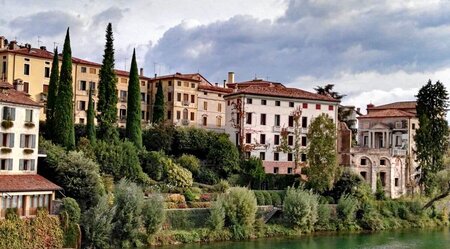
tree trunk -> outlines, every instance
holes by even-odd
[[[424,210],[432,206],[434,203],[435,202],[446,197],[450,195],[450,181],[448,184],[448,187],[446,191],[430,200],[423,208],[423,210]]]

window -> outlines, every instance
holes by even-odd
[[[308,103],[303,103],[302,106],[303,109],[307,109],[308,107]]]
[[[252,113],[246,113],[246,124],[252,124]]]
[[[90,74],[96,74],[97,72],[98,71],[94,68],[90,68],[89,70]]]
[[[222,125],[221,118],[222,117],[218,116],[216,118],[216,125],[217,127],[221,127]]]
[[[316,109],[319,110],[321,109],[321,105],[320,104],[316,104]]]
[[[288,145],[291,146],[293,145],[293,136],[288,136]]]
[[[274,143],[275,145],[279,145],[280,141],[280,135],[274,135]]]
[[[252,99],[251,98],[247,98],[246,103],[248,104],[252,104]]]
[[[367,159],[365,158],[361,158],[360,163],[362,165],[367,165]]]
[[[333,111],[334,110],[334,106],[333,105],[329,105],[328,108],[329,111]]]
[[[292,153],[288,153],[288,161],[293,161],[293,154]]]
[[[250,152],[245,152],[245,158],[248,159],[251,157],[251,156]]]
[[[30,65],[28,64],[24,64],[24,75],[30,75]]]
[[[49,85],[45,84],[43,86],[43,93],[48,93],[48,89]]]
[[[6,74],[7,70],[7,65],[6,61],[2,61],[4,62],[1,64],[3,64],[2,69],[2,74]]]
[[[227,102],[228,107],[229,105],[230,107],[230,103],[231,103],[229,99]]]
[[[195,83],[191,83],[191,88],[195,88]]]
[[[307,123],[307,117],[302,117],[302,128],[307,128],[308,124]]]
[[[0,162],[0,170],[10,170],[11,172],[12,168],[13,162],[12,160],[14,159],[1,159]]]
[[[167,119],[169,119],[170,120],[172,116],[172,112],[171,111],[167,111]]]
[[[35,169],[35,160],[33,159],[20,159],[19,162],[19,170],[24,171],[34,171]]]
[[[280,101],[275,101],[275,106],[280,106]]]
[[[289,107],[294,107],[294,102],[289,102]]]
[[[86,91],[86,84],[87,86],[86,81],[80,81],[79,86],[79,90],[84,91]]]
[[[127,79],[126,78],[122,78],[121,77],[120,82],[126,84],[127,83]]]
[[[191,95],[191,103],[195,103],[195,95]]]
[[[276,114],[275,117],[275,121],[274,125],[279,127],[280,125],[280,115]]]
[[[262,125],[266,125],[266,114],[261,114],[260,119],[260,124]]]
[[[172,101],[172,93],[170,92],[168,92],[168,101]]]
[[[302,153],[301,156],[301,162],[306,162],[307,158],[306,154]]]
[[[245,138],[246,139],[246,143],[251,143],[251,133],[246,133]]]
[[[126,113],[127,110],[125,109],[120,109],[119,116],[120,116],[120,120],[124,121],[125,120],[126,120],[127,111]]]
[[[29,109],[26,109],[25,114],[25,122],[29,123],[33,122],[33,110]]]
[[[81,69],[81,73],[86,73],[87,72],[86,67],[81,67],[80,71]]]
[[[260,134],[260,144],[266,144],[266,135],[264,134]]]
[[[44,70],[44,76],[45,78],[49,78],[50,76],[50,67],[45,67]]]
[[[125,91],[121,90],[120,93],[119,97],[121,102],[126,102],[127,100],[127,91]]]
[[[84,124],[85,123],[85,119],[83,118],[79,118],[79,122],[80,124]]]
[[[381,159],[380,161],[380,165],[382,165],[382,166],[386,165],[386,160],[385,159]]]
[[[195,120],[195,116],[194,112],[191,112],[190,115],[190,120],[193,121]]]
[[[181,102],[181,93],[177,93],[177,101]]]
[[[395,183],[395,187],[398,187],[399,185],[399,178],[396,178],[394,179]]]
[[[145,87],[146,83],[145,81],[141,81],[141,86],[144,87]]]
[[[3,147],[13,148],[14,146],[14,133],[0,133],[1,138],[2,146]]]
[[[177,111],[176,114],[177,121],[178,120],[182,119],[181,118],[181,111]]]
[[[238,124],[239,125],[241,121],[240,122],[241,118],[241,115],[238,113],[236,113],[236,124]]]
[[[141,92],[141,102],[144,102],[145,104],[146,100],[146,94]]]
[[[274,161],[279,161],[279,154],[280,153],[276,152],[274,154]]]
[[[307,146],[307,137],[306,136],[302,136],[301,139],[301,145],[303,146]]]
[[[205,101],[203,103],[203,109],[206,110],[208,109],[208,103],[209,102]]]
[[[202,122],[203,126],[207,126],[207,117],[205,116],[202,117]]]
[[[272,173],[277,174],[279,173],[279,167],[274,167],[274,172]]]
[[[89,89],[91,90],[95,90],[96,88],[96,82],[90,81],[89,84]]]
[[[181,81],[177,81],[177,86],[181,86]]]
[[[9,120],[14,121],[15,119],[15,108],[4,106],[3,109],[3,120]]]
[[[260,159],[264,161],[265,159],[265,152],[260,152]]]
[[[413,131],[415,128],[415,124],[413,122],[412,127]]]
[[[293,127],[294,125],[294,117],[293,116],[289,116],[288,119],[288,125],[289,127]]]
[[[172,86],[172,81],[168,81],[168,86]]]
[[[381,180],[382,186],[385,187],[386,185],[386,172],[380,172],[379,176]]]
[[[363,145],[366,146],[368,145],[368,136],[364,136],[363,139]]]
[[[146,114],[145,116],[146,112],[145,111],[141,111],[141,119],[144,120],[145,120],[145,118]]]
[[[184,109],[183,110],[183,119],[186,120],[188,119],[188,109],[186,108]]]
[[[396,136],[395,138],[396,142],[396,146],[401,146],[402,145],[402,141],[401,136]]]
[[[20,148],[35,148],[36,146],[36,135],[28,134],[20,134]]]
[[[263,99],[261,101],[261,105],[267,105],[267,100]]]
[[[360,174],[364,180],[367,180],[367,172],[363,171],[361,172],[360,173]]]
[[[222,104],[220,103],[218,103],[218,107],[217,110],[218,112],[222,112]]]
[[[29,83],[28,82],[24,82],[23,90],[25,93],[29,93]]]
[[[78,110],[86,110],[86,101],[79,101]]]
[[[293,172],[293,168],[292,167],[288,167],[287,172],[288,174],[292,174]]]

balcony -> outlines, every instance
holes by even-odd
[[[392,148],[392,155],[395,156],[406,156],[407,152],[407,150],[405,149],[396,148]]]

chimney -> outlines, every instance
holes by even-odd
[[[228,83],[234,83],[234,72],[228,72]]]
[[[215,83],[215,86],[218,87],[218,83]]]
[[[40,46],[40,48],[41,50],[46,51],[46,46]]]
[[[0,37],[0,49],[4,49],[5,47],[5,37],[1,36]]]
[[[15,79],[13,85],[15,90],[22,92],[24,89],[24,85],[22,80],[20,79]]]
[[[226,88],[227,88],[226,84],[226,80],[223,80],[223,87]]]
[[[360,113],[360,109],[359,106],[356,110],[357,113]]]
[[[144,76],[144,69],[142,68],[140,68],[140,76]]]
[[[8,46],[9,46],[9,49],[12,50],[17,50],[19,48],[17,44],[17,41],[13,40],[15,41],[11,41]]]

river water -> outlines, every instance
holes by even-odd
[[[417,249],[431,249],[450,248],[450,233],[449,229],[431,230],[422,229],[424,230],[392,231],[386,231],[374,233],[343,234],[314,235],[295,237],[281,238],[261,239],[238,242],[222,242],[206,244],[194,244],[178,246],[172,246],[169,248],[186,249],[326,249],[330,248],[349,249],[404,249],[408,248]]]

